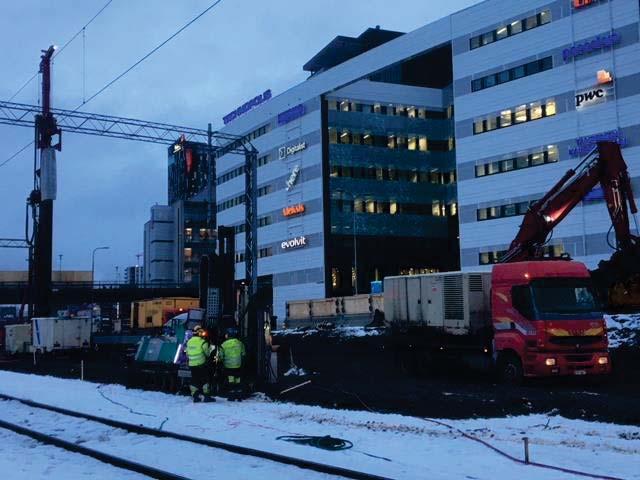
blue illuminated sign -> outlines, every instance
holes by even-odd
[[[571,47],[563,50],[563,58],[566,63],[570,60],[593,52],[612,47],[616,44],[620,43],[621,39],[621,35],[616,32],[612,32],[611,34],[604,36],[598,36],[594,39],[583,43],[575,44]]]
[[[262,94],[255,97],[227,115],[223,117],[223,120],[225,125],[232,121],[241,115],[247,112],[253,108],[263,103],[272,98],[272,94],[270,89],[262,93]]]
[[[618,143],[623,148],[627,146],[628,142],[622,131],[618,129],[589,136],[580,137],[576,139],[576,146],[569,148],[569,153],[571,157],[583,156],[587,154],[596,147],[598,141],[608,141]]]
[[[278,115],[278,125],[284,125],[298,118],[302,117],[305,113],[305,108],[303,104],[300,104],[296,106],[279,114]]]

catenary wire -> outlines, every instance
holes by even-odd
[[[222,0],[217,0],[187,23],[165,40],[155,47],[136,62],[104,86],[90,97],[82,102],[80,105],[73,110],[74,112],[81,108],[102,93],[135,68],[178,35],[212,9],[222,2]],[[3,162],[0,166],[1,167],[6,164],[20,153],[33,144],[31,141],[28,145],[26,145],[8,159]]]
[[[63,50],[84,31],[114,0],[108,0],[104,6],[77,32],[59,49],[53,54],[52,60],[62,53]],[[9,102],[13,100],[17,95],[39,75],[39,72],[35,72],[9,99]],[[33,144],[33,141],[23,147],[3,162],[0,163],[0,167],[4,166]]]
[[[174,33],[150,51],[128,68],[109,82],[75,109],[77,110],[105,91],[128,73],[134,69],[161,48],[168,43],[182,32],[212,9],[222,2],[222,0],[217,0]]]

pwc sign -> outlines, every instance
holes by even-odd
[[[607,70],[602,70],[597,72],[597,85],[588,89],[576,93],[575,98],[575,104],[576,110],[580,110],[586,107],[605,102],[607,96],[613,94],[613,77]]]

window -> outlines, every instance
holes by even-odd
[[[343,144],[347,144],[351,143],[351,137],[349,131],[348,131],[344,130],[346,131],[342,131],[340,135],[340,143]]]
[[[501,172],[507,172],[515,169],[514,160],[512,159],[506,159],[508,160],[503,160],[501,163]]]
[[[396,139],[395,135],[390,135],[388,136],[387,147],[392,149],[395,148],[396,148]]]
[[[328,103],[328,109],[331,110],[337,110],[337,101],[333,100],[329,100]]]
[[[487,207],[482,207],[477,209],[477,220],[482,221],[500,218],[517,216],[526,214],[530,205],[535,201],[527,202],[508,203],[503,205]]]
[[[543,152],[535,152],[537,153],[533,153],[530,157],[530,162],[531,166],[536,166],[540,165],[544,163],[544,156]]]
[[[419,150],[424,152],[428,150],[428,144],[427,137],[425,136],[420,136],[419,139]]]
[[[492,116],[493,117],[490,117],[485,121],[486,125],[486,130],[489,131],[493,130],[497,128],[497,118]]]
[[[487,220],[488,218],[487,208],[480,208],[478,209],[477,210],[477,220],[480,221]]]
[[[501,72],[495,73],[479,78],[473,79],[471,83],[471,88],[473,92],[481,90],[512,81],[548,70],[553,67],[553,58],[550,56],[508,69]]]
[[[522,105],[518,107],[517,106],[515,113],[515,123],[522,123],[527,121],[527,110],[526,105]]]
[[[472,50],[520,33],[524,30],[530,30],[546,24],[550,23],[552,19],[551,10],[545,10],[535,15],[523,19],[514,21],[508,25],[502,25],[493,30],[470,38],[470,49]]]
[[[524,156],[520,156],[516,158],[516,168],[518,169],[527,168],[530,166],[529,161],[529,157],[530,156],[526,155]]]
[[[416,118],[417,114],[416,108],[415,107],[411,107],[407,109],[407,117],[410,118]]]
[[[396,202],[395,201],[391,201],[389,205],[389,213],[393,215],[395,215],[398,211],[398,206]]]
[[[539,119],[543,117],[542,105],[541,102],[534,102],[530,104],[530,120],[535,120]]]
[[[365,133],[363,136],[363,144],[366,145],[373,145],[373,138],[371,134],[369,133]]]
[[[484,120],[480,119],[474,121],[474,134],[479,134],[484,132]]]
[[[417,138],[414,136],[409,136],[407,142],[407,149],[410,150],[416,150],[417,148]]]
[[[500,172],[499,162],[492,162],[488,164],[487,165],[487,174],[490,175],[495,174]]]
[[[547,100],[545,107],[545,115],[547,116],[551,116],[556,114],[556,103],[554,99],[550,99],[552,100]]]
[[[522,20],[518,20],[513,22],[509,25],[510,35],[514,35],[522,32],[523,31]]]
[[[333,144],[337,144],[338,143],[338,139],[337,130],[334,128],[329,128],[329,143]]]
[[[500,126],[503,127],[510,126],[512,123],[512,111],[510,110],[505,110],[500,113]]]
[[[547,162],[552,163],[557,162],[559,159],[559,152],[557,146],[553,145],[549,145],[547,149]]]
[[[531,291],[529,285],[519,285],[511,288],[512,301],[514,308],[524,317],[528,319],[533,319],[533,304],[531,296]]]
[[[476,165],[475,170],[476,168],[476,177],[481,177],[486,175],[486,169],[484,164],[480,165]]]

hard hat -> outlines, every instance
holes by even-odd
[[[234,337],[238,335],[238,330],[234,327],[229,327],[231,328],[227,328],[226,332],[230,337]]]
[[[194,326],[192,330],[193,330],[194,333],[196,333],[202,330],[202,329],[201,325],[197,325],[195,326]]]

